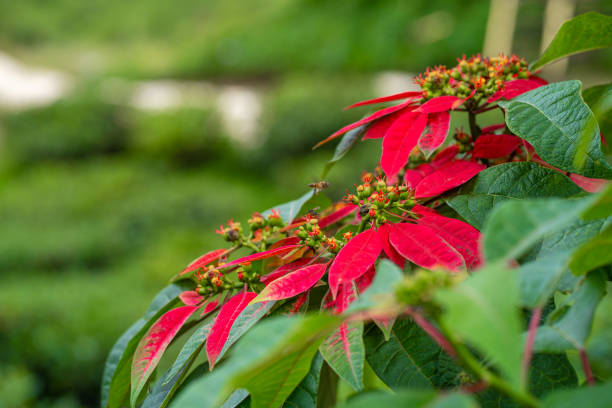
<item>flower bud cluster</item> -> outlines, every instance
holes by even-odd
[[[238,280],[242,282],[248,283],[255,282],[259,282],[260,274],[253,270],[253,268],[250,262],[241,265],[236,271]]]
[[[409,306],[426,305],[432,302],[434,293],[438,289],[451,287],[467,278],[467,273],[450,273],[444,270],[431,270],[419,269],[414,273],[406,277],[396,289],[396,297],[402,303]]]
[[[229,220],[226,226],[221,225],[215,232],[218,234],[223,236],[226,241],[240,245],[248,243],[250,241],[260,241],[272,233],[276,232],[283,228],[285,224],[280,215],[276,210],[272,210],[270,214],[266,217],[259,213],[254,213],[248,221],[250,234],[245,234],[240,223]]]
[[[208,295],[220,292],[224,290],[232,288],[232,281],[213,265],[208,265],[195,272],[194,277],[196,281],[196,291],[202,295]]]

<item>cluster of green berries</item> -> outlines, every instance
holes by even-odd
[[[318,220],[309,215],[306,218],[306,222],[299,227],[296,234],[301,241],[301,245],[308,245],[311,249],[316,250],[323,246],[329,250],[329,252],[336,254],[352,237],[351,233],[345,233],[341,239],[334,237],[328,237],[320,228],[318,224]]]
[[[412,193],[406,185],[387,185],[384,176],[378,176],[375,180],[371,173],[365,173],[362,177],[362,184],[356,186],[356,194],[347,194],[343,200],[359,206],[359,213],[363,221],[367,222],[373,220],[379,225],[384,224],[387,220],[387,215],[392,211],[398,210],[401,212],[408,211],[414,206],[415,202],[412,197]]]
[[[261,275],[254,270],[250,262],[248,262],[241,265],[236,271],[238,280],[242,282],[249,283],[258,283]]]
[[[496,57],[485,58],[478,54],[467,59],[463,56],[455,67],[448,69],[444,66],[437,66],[432,69],[428,68],[425,73],[418,76],[414,81],[422,88],[424,100],[444,95],[450,95],[464,98],[475,92],[472,100],[477,104],[481,99],[485,99],[503,88],[504,82],[516,79],[527,79],[531,74],[528,70],[526,61],[515,55],[509,57],[502,54]]]
[[[211,295],[234,287],[232,281],[213,265],[209,265],[202,268],[195,272],[194,276],[196,283],[196,291],[202,295]]]
[[[434,292],[438,289],[451,287],[462,281],[467,277],[466,273],[452,273],[442,270],[431,270],[419,269],[414,273],[406,277],[396,289],[396,296],[399,301],[406,305],[426,305],[432,303]]]
[[[254,213],[248,221],[250,233],[249,234],[245,234],[240,223],[229,220],[226,226],[221,225],[215,232],[220,235],[223,236],[226,241],[238,244],[243,244],[249,241],[259,241],[263,238],[282,229],[286,225],[279,214],[276,210],[272,210],[270,214],[266,217],[259,213]]]

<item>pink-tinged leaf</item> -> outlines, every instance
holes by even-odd
[[[460,160],[456,160],[448,163],[439,169],[428,175],[420,181],[415,190],[415,198],[423,198],[435,196],[458,186],[466,182],[486,168],[486,166],[475,162]]]
[[[257,295],[255,292],[240,292],[229,299],[229,301],[222,306],[211,328],[206,345],[206,351],[210,367],[212,371],[217,358],[225,344],[233,324],[240,314]]]
[[[183,271],[179,273],[179,276],[184,275],[188,273],[204,267],[213,262],[223,257],[228,251],[225,249],[219,249],[207,253],[198,258],[189,264]]]
[[[275,300],[287,299],[298,295],[312,288],[322,277],[327,269],[328,263],[318,264],[309,265],[292,272],[273,281],[268,284],[251,303],[261,302]]]
[[[404,166],[408,161],[411,152],[416,145],[427,123],[427,115],[420,114],[412,112],[406,112],[395,121],[388,131],[383,140],[383,148],[381,160],[381,166],[388,178],[395,176]]]
[[[389,242],[389,234],[391,227],[388,223],[380,225],[377,231],[380,239],[383,251],[388,258],[392,260],[395,264],[401,268],[403,268],[405,264],[405,260],[395,249]]]
[[[266,285],[275,280],[287,274],[303,267],[315,261],[315,258],[311,257],[305,257],[289,263],[280,266],[273,271],[261,277],[260,281]]]
[[[404,113],[413,110],[409,107],[408,107],[377,120],[369,125],[364,136],[363,136],[362,140],[383,138],[386,134],[388,130],[395,121]]]
[[[379,328],[383,334],[386,342],[390,339],[391,332],[394,324],[396,320],[396,317],[390,317],[386,318],[374,318],[373,320],[374,322]]]
[[[471,155],[476,158],[483,158],[492,159],[507,156],[517,149],[521,144],[521,139],[516,136],[507,134],[495,135],[497,134],[482,134],[477,138]]]
[[[293,304],[288,314],[291,315],[297,314],[301,312],[304,312],[307,307],[307,303],[309,298],[309,292],[306,292],[299,296]]]
[[[355,281],[355,285],[359,293],[361,293],[368,289],[369,287],[372,283],[376,274],[376,270],[373,264],[366,272]]]
[[[179,296],[180,299],[185,305],[190,306],[195,306],[197,305],[204,300],[204,297],[199,294],[195,291],[183,291]]]
[[[207,303],[204,307],[200,316],[203,316],[210,313],[218,307],[219,303],[219,301],[217,300],[211,300],[211,301]]]
[[[409,91],[377,98],[361,101],[346,107],[345,109],[349,109],[361,106],[386,102],[392,101],[409,98],[413,99],[416,97],[421,97],[422,92],[413,91]]]
[[[324,217],[319,220],[318,224],[320,228],[324,228],[337,222],[351,214],[357,210],[358,206],[353,204],[349,204],[339,209]]]
[[[604,179],[599,179],[589,178],[576,174],[571,173],[569,177],[574,183],[584,190],[591,193],[595,193],[600,191],[607,185],[609,181]]]
[[[497,124],[489,126],[482,128],[481,133],[484,134],[492,133],[498,130],[503,129],[505,128],[506,124],[504,123],[499,123],[501,124]]]
[[[363,388],[363,372],[365,357],[365,347],[363,341],[363,322],[351,322],[344,323],[331,335],[324,341],[320,348],[321,354],[330,367],[355,390],[358,391]]]
[[[424,113],[436,113],[445,111],[454,110],[462,104],[469,98],[461,98],[454,96],[445,95],[433,98],[429,100],[420,106],[417,110]]]
[[[464,260],[460,253],[455,249],[434,230],[424,225],[408,223],[392,224],[389,239],[394,248],[404,257],[419,266],[429,269],[439,267],[443,267],[453,271],[456,271],[464,268]]]
[[[409,169],[405,171],[404,176],[404,180],[407,185],[413,189],[420,183],[423,178],[435,171],[435,169],[430,163],[425,163],[420,165],[413,169]]]
[[[170,310],[160,317],[149,329],[145,335],[140,341],[137,347],[133,357],[131,369],[131,403],[134,405],[139,395],[143,389],[148,379],[155,369],[165,351],[180,329],[187,320],[198,308],[197,306],[184,306]]]
[[[518,79],[504,83],[504,87],[491,96],[487,101],[487,103],[491,103],[503,98],[507,99],[511,99],[533,89],[537,88],[546,84],[546,81],[539,78],[534,78],[530,79]]]
[[[479,245],[481,237],[480,232],[470,225],[457,219],[450,218],[439,215],[434,215],[427,213],[417,221],[419,225],[424,225],[432,229],[451,246],[461,254],[468,269],[474,269],[482,264],[482,256]]]
[[[275,248],[265,251],[240,258],[228,263],[222,265],[222,268],[226,268],[231,266],[268,258],[276,256],[281,256],[286,254],[300,247],[300,245],[295,244],[291,245],[287,245]]]
[[[449,112],[440,112],[428,115],[427,122],[427,129],[418,141],[418,145],[421,151],[428,157],[440,146],[441,146],[447,137],[450,123],[450,116]]]
[[[363,275],[375,262],[382,249],[379,237],[375,229],[370,229],[360,233],[354,237],[341,249],[331,265],[329,272],[329,286],[335,299],[340,284],[345,283],[349,283]]]
[[[315,148],[319,147],[324,144],[336,138],[349,131],[358,127],[366,124],[407,107],[412,101],[408,101],[401,104],[389,107],[382,109],[367,117],[344,127],[339,130],[318,143],[313,147]]]
[[[300,240],[297,236],[293,236],[289,237],[283,238],[277,241],[268,248],[269,249],[273,249],[284,246],[291,245],[295,245],[299,244]]]

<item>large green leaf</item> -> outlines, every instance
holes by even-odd
[[[534,70],[558,59],[574,54],[585,51],[612,46],[612,17],[593,12],[589,12],[578,16],[564,23],[539,59],[532,63],[529,69]]]
[[[468,222],[478,229],[482,229],[486,218],[490,211],[497,205],[508,200],[517,199],[548,197],[570,197],[583,191],[565,175],[551,169],[543,167],[533,162],[517,162],[515,163],[506,163],[491,167],[479,173],[475,180],[472,191],[468,194],[460,195],[449,200],[448,204]]]
[[[572,272],[576,275],[581,275],[595,269],[596,268],[608,264],[612,264],[612,227],[609,227],[600,234],[579,248],[573,253],[569,262],[569,266]]]
[[[609,382],[612,378],[612,282],[607,282],[607,294],[597,307],[593,321],[591,332],[588,338],[586,350],[594,373],[597,378]]]
[[[567,261],[570,253],[555,253],[545,256],[540,257],[533,261],[522,265],[519,269],[519,281],[521,304],[531,308],[544,305],[553,294],[556,289],[559,282],[567,271]]]
[[[411,320],[407,319],[399,319],[392,328],[390,339],[386,340],[382,332],[374,325],[369,325],[366,330],[364,338],[366,349],[366,356],[368,363],[381,380],[393,390],[399,390],[403,388],[451,388],[458,385],[458,376],[461,371],[460,367],[456,365],[452,358],[442,351],[438,344]]]
[[[606,139],[609,145],[612,140],[612,84],[605,84],[592,87],[584,90],[583,93],[583,98],[596,117],[602,134]],[[608,152],[610,148],[608,145]]]
[[[519,293],[517,274],[513,271],[505,268],[498,264],[490,264],[455,287],[439,291],[436,295],[436,300],[446,308],[442,318],[445,328],[476,348],[492,361],[512,384],[518,387],[520,383],[520,362],[524,344],[521,334],[521,325],[518,313]]]
[[[493,210],[484,228],[483,248],[486,259],[491,262],[517,258],[523,255],[533,245],[545,236],[559,231],[579,218],[582,212],[592,204],[594,195],[579,199],[565,199],[525,200],[507,202]]]
[[[596,195],[593,204],[582,215],[584,219],[593,219],[604,218],[612,216],[612,184],[610,184]]]
[[[597,408],[609,408],[612,400],[612,383],[606,383],[590,387],[575,389],[563,390],[552,393],[545,398],[543,404],[542,408],[576,408],[580,407]]]
[[[595,117],[580,96],[581,85],[579,81],[566,81],[543,86],[518,96],[512,100],[498,103],[506,110],[506,123],[512,132],[531,143],[540,157],[550,164],[566,171],[594,178],[612,178],[612,169],[601,151],[600,132]]]
[[[120,407],[129,396],[130,388],[130,373],[132,356],[140,340],[149,328],[159,317],[178,303],[178,295],[193,286],[189,283],[183,282],[177,282],[168,286],[158,293],[149,306],[142,318],[137,321],[119,338],[110,351],[105,364],[102,380],[101,393],[101,407]]]
[[[171,406],[183,408],[216,408],[234,389],[243,388],[251,394],[251,408],[268,407],[279,407],[306,375],[311,367],[311,361],[324,338],[338,326],[340,320],[336,317],[325,315],[307,316],[282,316],[266,319],[251,330],[239,341],[231,357],[211,373],[194,381],[173,401]]]
[[[331,169],[335,164],[337,162],[344,157],[349,150],[357,143],[365,131],[366,127],[365,125],[351,130],[344,134],[342,138],[336,147],[333,157],[326,164],[322,173],[321,177],[325,178]]]
[[[404,408],[408,407],[413,408],[477,408],[478,406],[472,396],[460,393],[438,394],[430,391],[418,390],[404,390],[395,394],[383,392],[375,392],[365,393],[352,399],[342,406],[342,408],[369,408],[378,406],[388,408]]]
[[[567,350],[584,348],[586,338],[588,337],[596,308],[605,293],[606,274],[602,271],[594,271],[587,276],[582,283],[567,300],[565,304],[558,308],[548,316],[546,324],[538,328],[534,350],[544,352],[563,352]]]
[[[363,341],[363,322],[359,321],[344,323],[324,341],[320,348],[320,352],[330,367],[357,392],[363,389],[363,373],[365,357],[365,347]]]
[[[289,396],[283,405],[283,408],[316,408],[321,371],[324,360],[320,353],[317,353],[311,364],[310,370],[306,376]]]

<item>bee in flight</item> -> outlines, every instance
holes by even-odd
[[[311,183],[310,182],[309,187],[314,188],[314,193],[316,194],[321,191],[329,187],[329,183],[326,181],[320,181],[318,182]]]

